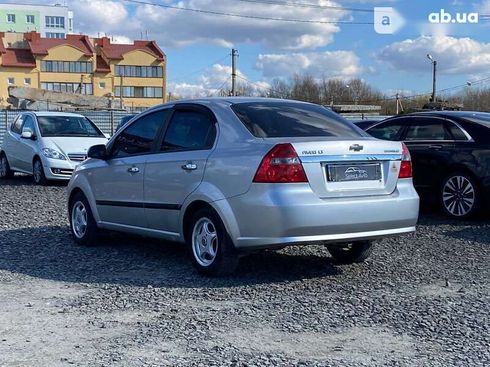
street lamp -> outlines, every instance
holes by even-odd
[[[433,86],[432,91],[431,102],[435,102],[436,100],[436,72],[437,62],[433,57],[431,54],[427,54],[427,57],[430,61],[432,65],[433,69],[433,78],[432,82]]]

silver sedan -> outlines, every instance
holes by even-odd
[[[186,243],[189,247],[194,266],[202,273],[209,275],[222,275],[234,271],[241,254],[254,250],[302,244],[321,244],[326,246],[333,257],[340,263],[361,262],[371,254],[374,239],[413,232],[418,218],[419,198],[413,186],[410,155],[403,143],[377,140],[322,106],[294,101],[253,98],[214,98],[174,102],[153,108],[139,115],[113,136],[107,145],[90,147],[87,160],[77,167],[68,186],[71,231],[76,242],[86,245],[97,244],[99,229],[107,229],[132,233]]]

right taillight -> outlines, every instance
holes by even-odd
[[[308,182],[303,166],[293,146],[288,143],[275,145],[266,155],[263,159],[255,175],[253,182],[260,183],[301,183]]]
[[[399,174],[399,178],[412,178],[412,166],[411,157],[409,151],[407,147],[403,142],[402,144],[402,159]]]

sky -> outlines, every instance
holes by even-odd
[[[335,0],[144,0],[138,1],[94,0],[67,0],[66,4],[74,12],[75,32],[94,36],[107,34],[119,42],[126,42],[136,39],[155,39],[168,58],[168,90],[175,95],[191,97],[213,94],[230,88],[231,47],[238,50],[239,81],[248,84],[258,91],[264,91],[275,78],[289,80],[294,74],[310,75],[319,80],[333,78],[347,81],[351,78],[361,78],[389,96],[399,93],[406,95],[429,92],[432,87],[431,61],[425,56],[429,53],[438,64],[438,90],[448,89],[445,93],[457,92],[462,89],[490,86],[490,15],[490,0],[461,1],[457,0]],[[400,21],[385,9],[377,14],[388,15],[391,27],[402,26],[394,34],[379,34],[374,29],[374,7],[391,7],[405,20]],[[304,22],[296,22],[216,15],[149,5],[150,3],[168,6],[254,17],[299,20]],[[452,19],[447,23],[436,23],[438,19],[447,20],[448,14]],[[53,3],[48,1],[39,0],[34,3]]]

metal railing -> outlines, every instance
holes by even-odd
[[[123,111],[72,111],[75,113],[83,115],[93,121],[102,131],[104,133],[112,135],[121,119],[126,116],[135,114],[135,113]],[[27,111],[17,110],[0,110],[0,147],[2,144],[4,135],[10,125],[19,113]],[[66,113],[71,111],[62,111]]]

